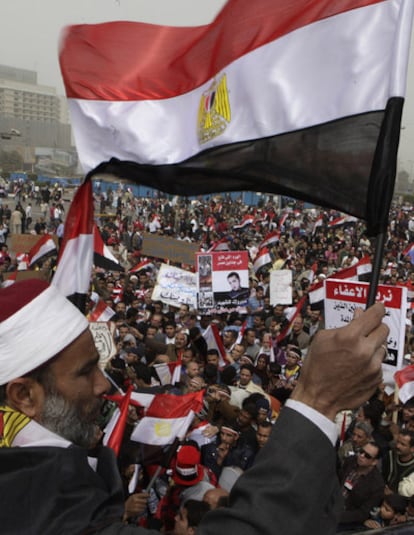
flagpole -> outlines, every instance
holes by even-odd
[[[382,261],[385,243],[385,232],[382,232],[377,235],[376,239],[375,250],[372,273],[371,282],[370,282],[368,295],[366,307],[368,308],[375,303],[381,267],[382,267]]]
[[[157,468],[147,486],[145,489],[145,493],[149,493],[161,471],[164,468],[168,468],[175,453],[177,449],[180,442],[179,438],[177,437],[164,454],[163,458]]]

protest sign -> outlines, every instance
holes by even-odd
[[[390,330],[387,342],[388,355],[383,365],[384,381],[389,392],[394,388],[393,374],[403,366],[407,292],[406,287],[379,285],[377,291],[376,301],[383,302],[386,312],[383,322],[387,324]],[[325,284],[325,324],[327,329],[344,326],[352,320],[356,308],[365,308],[369,287],[368,283],[335,279],[326,279]]]
[[[274,270],[270,271],[270,304],[274,306],[278,304],[291,305],[292,303],[292,271],[284,269],[282,270]]]
[[[141,252],[143,256],[150,256],[155,258],[166,259],[170,261],[193,266],[195,261],[195,254],[199,249],[199,244],[178,240],[177,239],[150,233],[143,233],[143,242]]]
[[[178,306],[181,304],[187,304],[192,308],[196,308],[197,300],[197,278],[195,274],[179,268],[165,264],[161,264],[156,283],[152,295],[152,300],[155,301],[159,300],[169,305]]]

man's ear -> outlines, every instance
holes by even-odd
[[[42,386],[36,381],[28,377],[21,377],[13,380],[8,383],[6,389],[6,394],[7,402],[10,407],[19,411],[32,419],[36,419],[39,415],[43,406],[44,396],[44,391]]]

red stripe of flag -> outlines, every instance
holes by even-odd
[[[166,99],[191,91],[203,84],[240,57],[289,33],[316,22],[354,9],[379,3],[384,0],[319,0],[296,0],[288,3],[263,0],[256,2],[249,0],[229,0],[213,22],[205,26],[185,27],[164,26],[161,33],[158,25],[122,21],[91,25],[78,25],[69,27],[71,45],[64,47],[60,53],[60,64],[68,98],[111,100],[115,101],[128,100],[134,101]],[[147,43],[151,43],[150,61],[147,54],[138,53],[149,48]],[[225,42],[228,46],[218,46],[219,42]],[[199,60],[208,57],[208,62]],[[145,78],[145,85],[139,82]],[[84,51],[78,54],[79,47]]]

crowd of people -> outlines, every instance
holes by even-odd
[[[374,254],[375,241],[367,237],[363,223],[352,220],[338,221],[342,214],[305,207],[299,202],[277,210],[271,197],[263,196],[258,206],[248,206],[225,195],[204,199],[135,198],[127,187],[105,195],[99,188],[95,194],[99,214],[97,220],[103,240],[122,266],[123,271],[107,271],[95,267],[92,277],[86,317],[91,316],[99,299],[113,311],[110,320],[115,326],[114,341],[117,353],[106,363],[105,371],[113,392],[168,393],[179,396],[195,392],[203,392],[203,408],[195,417],[186,435],[166,463],[164,454],[161,472],[152,480],[156,463],[147,461],[141,447],[130,438],[143,413],[135,406],[129,406],[127,426],[118,458],[118,468],[125,496],[123,522],[175,534],[204,533],[202,519],[211,510],[227,510],[232,507],[232,490],[242,474],[257,477],[272,430],[281,418],[288,418],[295,426],[295,400],[299,400],[310,373],[304,371],[312,357],[314,345],[324,330],[324,309],[314,310],[306,300],[281,341],[280,334],[289,325],[289,309],[305,297],[314,283],[357,263],[365,256]],[[368,379],[360,400],[350,386],[349,404],[330,408],[336,423],[330,437],[336,456],[335,476],[339,482],[342,496],[341,509],[335,512],[339,531],[356,531],[412,521],[414,517],[414,398],[402,405],[386,395],[380,382],[374,390]],[[247,307],[243,310],[208,314],[184,303],[176,307],[151,299],[160,265],[169,259],[149,258],[142,269],[133,269],[143,261],[142,248],[146,232],[199,244],[201,252],[210,250],[220,243],[234,251],[248,251],[250,263]],[[414,257],[409,247],[414,241],[414,207],[393,205],[379,281],[383,284],[407,286],[410,294],[414,283]],[[272,269],[290,269],[293,276],[293,297],[291,306],[270,303],[269,286]],[[22,230],[13,227],[3,205],[1,213],[5,231],[1,248],[0,269],[4,279],[17,268],[17,261],[9,251],[7,237]],[[269,246],[271,263],[256,271],[253,266],[261,245],[269,234],[278,236]],[[407,302],[406,365],[414,355],[414,333],[410,306]],[[174,383],[167,383],[159,372],[167,364],[180,362],[180,375]],[[32,233],[56,232],[56,216],[50,211]],[[209,345],[206,333],[212,325],[219,331],[225,355]],[[115,404],[106,400],[102,417],[102,430]],[[328,390],[338,389],[339,377],[333,375]],[[282,456],[274,461],[282,467],[288,460]],[[323,373],[334,367],[327,357]],[[102,439],[94,435],[92,446]],[[141,468],[136,479],[136,464]]]

